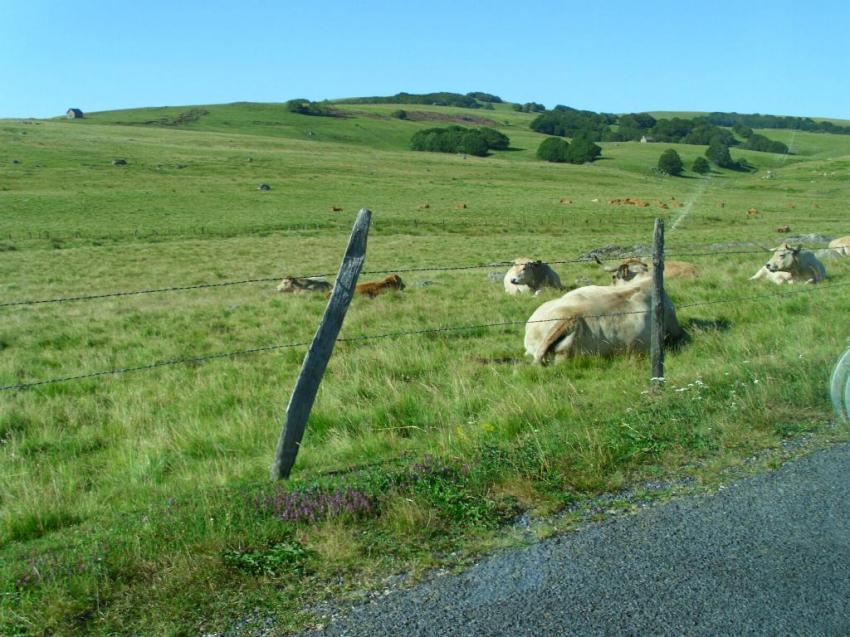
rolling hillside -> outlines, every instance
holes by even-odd
[[[292,630],[316,622],[315,605],[330,596],[357,596],[399,572],[413,580],[432,567],[454,565],[496,548],[529,541],[514,521],[525,514],[540,537],[567,529],[589,497],[653,480],[685,478],[704,485],[720,480],[725,469],[804,435],[823,442],[848,435],[835,420],[825,386],[835,360],[846,347],[850,258],[825,261],[830,279],[819,288],[796,287],[792,296],[747,280],[766,260],[765,248],[789,237],[817,250],[830,238],[849,234],[850,136],[780,130],[760,131],[790,147],[788,156],[731,149],[756,167],[752,173],[715,169],[707,176],[662,177],[652,170],[662,151],[673,146],[689,169],[705,146],[602,142],[602,158],[590,165],[551,164],[534,159],[543,136],[527,128],[534,116],[497,104],[493,110],[390,104],[336,104],[337,118],[291,114],[278,104],[235,103],[88,113],[83,120],[0,120],[0,431],[0,634],[24,635],[193,634],[218,632],[249,616]],[[555,297],[508,297],[499,281],[508,261],[522,255],[551,261],[566,285],[607,284],[611,275],[577,257],[605,247],[605,254],[629,254],[649,243],[655,217],[666,220],[668,255],[697,265],[699,279],[667,281],[690,341],[668,354],[666,391],[648,393],[648,360],[636,355],[533,367],[523,354],[523,323],[542,301]],[[266,478],[289,392],[326,303],[323,298],[276,294],[277,277],[336,272],[356,211],[363,206],[373,210],[366,271],[401,271],[406,291],[353,303],[323,384],[291,483],[272,485]],[[409,151],[409,139],[419,129],[461,122],[481,117],[511,139],[511,149],[483,157]],[[85,377],[12,391],[14,385],[77,376]],[[611,199],[644,199],[648,207],[613,205]],[[399,109],[425,114],[410,121],[391,116]],[[417,331],[403,338],[354,339]]]

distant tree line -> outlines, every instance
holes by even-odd
[[[733,112],[726,113],[722,112],[712,112],[705,118],[712,123],[719,126],[733,127],[738,124],[752,128],[763,128],[788,129],[839,134],[850,134],[850,126],[840,126],[827,121],[816,121],[810,118],[789,116],[780,116],[756,114],[741,114]]]
[[[513,110],[519,112],[533,113],[536,112],[542,113],[546,111],[546,107],[542,104],[534,102],[530,102],[522,104],[516,103],[512,105]]]
[[[646,113],[632,113],[620,116],[612,114],[581,110],[560,105],[539,115],[530,124],[531,129],[544,134],[566,137],[582,136],[593,141],[636,141],[645,136],[657,142],[708,145],[716,138],[727,147],[741,144],[733,132],[711,122],[706,117],[657,119]],[[784,143],[771,140],[762,135],[754,134],[751,128],[741,126],[735,131],[746,139],[741,148],[763,152],[788,153],[788,148]]]
[[[475,95],[484,95],[489,98],[481,101],[489,103],[497,100],[501,103],[501,99],[496,96],[480,93],[471,93],[466,95],[449,92],[439,92],[420,94],[402,92],[391,96],[376,96],[335,100],[336,103],[359,104],[415,104],[459,107],[476,109],[482,107]]]
[[[546,111],[534,119],[529,126],[534,130],[544,134],[569,137],[574,137],[580,133],[594,141],[602,141],[610,127],[617,120],[616,116],[575,109],[558,104],[552,111]]]
[[[487,156],[490,150],[504,150],[508,148],[510,142],[507,136],[493,129],[487,128],[467,128],[459,126],[451,126],[444,128],[433,128],[421,130],[414,134],[411,140],[411,150],[422,151],[452,153],[463,153],[478,156]]]

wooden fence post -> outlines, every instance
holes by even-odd
[[[655,221],[653,240],[653,282],[651,308],[651,387],[656,388],[663,386],[664,380],[664,305],[663,301],[664,289],[663,277],[664,273],[664,221],[658,217]]]
[[[356,283],[365,258],[368,233],[371,219],[371,211],[365,208],[360,210],[352,230],[348,245],[326,310],[305,358],[286,411],[285,422],[279,439],[271,472],[272,479],[288,479],[296,458],[312,406],[347,310],[353,296]]]

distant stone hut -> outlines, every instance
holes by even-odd
[[[80,109],[74,108],[69,108],[66,114],[68,119],[80,119],[84,117],[83,113]]]

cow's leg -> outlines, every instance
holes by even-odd
[[[557,344],[557,353],[560,355],[568,355],[574,344],[575,331],[578,326],[578,319],[575,317],[567,317],[554,322],[545,335],[534,355],[534,363],[546,364],[549,356]]]

